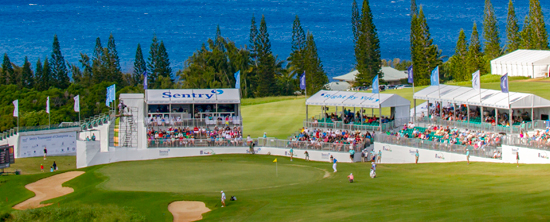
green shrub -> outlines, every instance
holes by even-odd
[[[11,216],[6,217],[5,221],[12,222],[34,221],[39,222],[57,222],[61,221],[82,222],[115,222],[113,221],[122,222],[136,222],[145,221],[144,217],[134,212],[130,209],[121,207],[114,205],[101,206],[99,205],[83,205],[60,207],[54,205],[49,207],[41,208],[19,211],[15,211]]]

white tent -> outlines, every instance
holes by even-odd
[[[396,119],[401,118],[409,118],[410,101],[396,94],[378,94],[359,92],[333,91],[321,90],[306,100],[306,105],[332,106],[341,107],[371,108],[376,109],[386,107],[395,107],[395,111],[394,116]]]
[[[550,66],[550,50],[517,50],[492,60],[491,63],[491,73],[501,75],[508,73],[509,76],[524,76],[534,78],[544,77],[548,77]]]
[[[437,101],[453,103],[502,109],[506,109],[510,108],[514,109],[535,108],[550,108],[550,101],[536,95],[532,94],[514,92],[510,92],[509,95],[510,103],[508,103],[508,93],[503,93],[499,90],[481,89],[481,92],[468,87],[441,85],[438,90],[438,86],[430,86],[415,93],[413,97],[415,99],[419,99],[433,101]]]
[[[505,93],[498,90],[485,89],[477,90],[470,87],[466,87],[446,85],[441,85],[439,86],[430,86],[415,93],[413,99],[427,100],[431,102],[438,102],[455,104],[459,105],[461,104],[470,106],[485,107],[504,110],[522,110],[525,112],[531,111],[531,115],[534,120],[545,120],[550,113],[550,101],[539,96],[532,94],[515,92]]]

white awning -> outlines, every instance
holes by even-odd
[[[430,86],[414,94],[413,98],[425,100],[446,102],[458,104],[464,104],[503,109],[507,109],[510,107],[514,109],[521,108],[535,108],[550,107],[550,101],[538,96],[531,94],[514,92],[504,93],[498,90],[482,89],[478,91],[470,87],[453,86],[445,85],[438,86]]]
[[[147,89],[145,95],[146,93],[146,103],[149,104],[240,104],[240,95],[238,89]]]
[[[374,108],[385,107],[389,107],[410,106],[410,101],[398,95],[394,94],[378,94],[359,92],[333,91],[321,90],[306,100],[306,105],[334,106],[353,107]]]

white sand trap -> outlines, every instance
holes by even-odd
[[[47,206],[52,204],[39,204],[43,201],[49,200],[55,198],[72,193],[75,189],[68,187],[62,187],[63,183],[72,179],[85,173],[86,172],[80,171],[72,171],[64,173],[45,178],[40,180],[26,185],[25,188],[35,193],[35,196],[23,202],[18,204],[13,207],[14,209],[21,210],[37,208]]]
[[[173,222],[186,222],[197,221],[202,219],[202,214],[211,211],[210,209],[205,206],[205,203],[197,201],[176,201],[168,204],[168,209],[172,214],[174,218]]]

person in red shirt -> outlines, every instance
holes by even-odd
[[[41,172],[44,172],[44,167],[42,163],[40,166]]]

